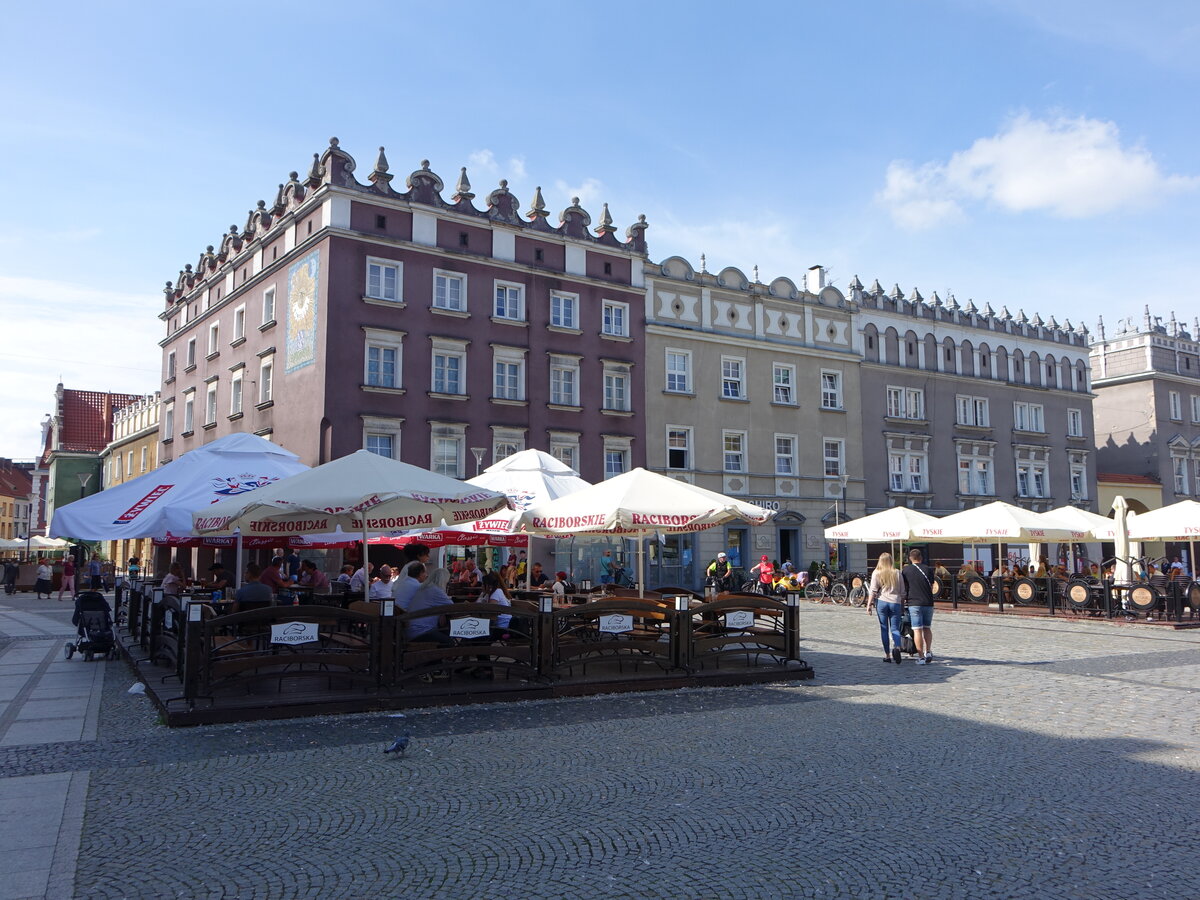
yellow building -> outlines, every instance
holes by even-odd
[[[105,489],[137,478],[158,467],[160,393],[156,392],[114,413],[112,441],[101,454],[103,485]],[[136,539],[104,542],[104,555],[114,563],[118,571],[123,571],[128,560],[136,555],[144,562],[152,556],[153,548],[150,539]]]
[[[32,488],[31,474],[32,464],[23,465],[0,457],[0,539],[11,540],[27,536],[29,532]]]

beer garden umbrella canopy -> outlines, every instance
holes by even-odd
[[[1200,538],[1200,501],[1184,500],[1156,510],[1137,514],[1136,518],[1130,518],[1129,531],[1129,539],[1137,541],[1194,541]]]
[[[1084,540],[1115,541],[1120,524],[1114,519],[1072,506],[1063,506],[1042,514],[1045,518],[1086,533]]]
[[[693,533],[740,520],[760,525],[775,515],[772,511],[653,472],[639,467],[556,500],[524,510],[518,524],[530,533],[550,535],[602,534],[641,538],[658,533]],[[639,541],[638,581],[644,593],[642,548]]]
[[[826,540],[859,543],[908,541],[920,536],[920,529],[929,527],[938,522],[937,518],[906,507],[895,507],[884,511],[842,523],[825,529]]]
[[[1076,528],[1041,514],[999,501],[936,519],[930,526],[922,527],[916,537],[928,540],[991,543],[1019,541],[1036,542],[1082,540],[1087,538],[1087,529]]]

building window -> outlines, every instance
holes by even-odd
[[[744,385],[744,360],[726,357],[722,357],[722,378],[721,397],[728,399],[741,399],[745,398]]]
[[[400,291],[402,268],[400,262],[372,258],[368,258],[366,268],[366,296],[370,298],[396,302],[401,299]]]
[[[183,429],[183,434],[191,434],[194,430],[194,392],[190,392],[185,396],[184,406]]]
[[[1188,484],[1187,459],[1180,457],[1173,457],[1172,460],[1174,475],[1174,490],[1176,494],[1188,494]]]
[[[525,431],[521,428],[515,428],[492,426],[492,460],[499,462],[525,449]]]
[[[119,452],[114,455],[114,478],[117,482],[121,482],[123,479],[123,461],[120,453]]]
[[[667,467],[671,469],[690,469],[691,451],[691,428],[676,426],[667,426]]]
[[[796,468],[795,451],[797,439],[795,435],[784,435],[776,434],[774,438],[775,446],[775,475],[780,476],[796,476]]]
[[[551,433],[550,438],[550,452],[553,457],[577,472],[578,468],[578,436],[573,434]]]
[[[370,386],[393,388],[397,387],[397,350],[393,347],[368,344],[366,359],[366,384]]]
[[[466,312],[466,277],[460,274],[442,271],[434,271],[434,293],[433,304],[434,308],[462,312]]]
[[[1017,463],[1017,493],[1019,497],[1043,498],[1048,496],[1047,491],[1047,472],[1044,464],[1036,463]]]
[[[987,398],[958,395],[956,399],[957,411],[957,424],[961,425],[979,427],[989,427],[990,423],[989,412],[989,404]]]
[[[217,385],[215,382],[207,385],[206,396],[205,417],[204,421],[205,425],[210,425],[216,423],[217,413]]]
[[[494,351],[493,368],[493,397],[497,399],[512,400],[525,400],[525,368],[524,351],[514,348],[495,347]]]
[[[164,408],[162,424],[162,440],[172,440],[174,436],[174,402],[165,404]]]
[[[454,478],[463,478],[465,440],[465,430],[463,426],[458,425],[431,423],[431,471]]]
[[[1082,411],[1078,409],[1067,409],[1067,435],[1073,437],[1083,437],[1083,426]]]
[[[609,336],[628,337],[628,303],[606,300],[603,302],[602,323],[602,333]]]
[[[1044,432],[1043,405],[1023,402],[1014,402],[1014,430],[1030,432]]]
[[[272,402],[273,394],[273,356],[268,356],[261,360],[259,378],[259,404]]]
[[[208,338],[208,355],[216,354],[219,350],[219,323],[215,322],[209,325]]]
[[[576,330],[579,328],[578,321],[578,296],[574,294],[569,294],[553,292],[550,296],[550,324],[554,327]]]
[[[789,365],[773,364],[773,402],[783,404],[795,404],[795,381],[796,371],[794,366]]]
[[[388,458],[395,459],[393,436],[390,434],[367,433],[365,437],[365,449],[370,452]]]
[[[265,325],[275,321],[275,309],[276,287],[272,286],[265,289],[263,296],[263,307],[262,324]]]
[[[893,418],[920,420],[925,419],[924,408],[924,389],[897,387],[887,387],[887,416]]]
[[[1072,501],[1079,501],[1087,499],[1086,485],[1086,470],[1084,466],[1075,464],[1070,467],[1070,495]]]
[[[821,406],[825,409],[842,409],[842,382],[841,373],[830,371],[821,371]]]
[[[579,406],[578,380],[579,368],[578,360],[573,357],[551,356],[550,361],[550,384],[551,404],[565,406]]]
[[[1170,419],[1177,421],[1182,421],[1182,410],[1180,393],[1176,391],[1168,391]]]
[[[1192,395],[1190,399],[1191,407],[1191,419],[1193,424],[1200,423],[1200,395]]]
[[[691,393],[691,379],[690,375],[691,363],[691,356],[690,352],[679,350],[666,350],[666,391],[685,393]]]
[[[826,477],[837,477],[842,475],[844,471],[844,441],[837,439],[823,439],[824,473]]]
[[[924,493],[926,489],[926,457],[924,453],[891,452],[889,456],[889,479],[890,489],[894,492],[905,492]]]
[[[628,469],[627,462],[628,451],[624,449],[606,449],[604,458],[605,462],[605,467],[604,476],[606,480],[613,477],[623,474]]]
[[[605,410],[618,411],[630,411],[629,374],[628,369],[624,367],[605,364],[603,380],[604,390],[603,404]]]
[[[728,473],[740,473],[745,472],[745,453],[746,433],[739,431],[723,431],[723,470]]]
[[[243,370],[239,370],[232,374],[231,382],[230,405],[230,415],[240,415],[243,411],[242,397],[243,381]]]
[[[1197,490],[1200,491],[1200,459],[1196,459],[1194,462],[1194,482],[1197,486]]]
[[[175,351],[171,351],[167,354],[166,367],[166,380],[169,381],[176,377],[176,355]],[[1192,399],[1195,401],[1196,397]]]
[[[494,313],[495,318],[517,321],[525,321],[524,289],[522,285],[500,282],[496,282],[494,288]]]
[[[988,496],[994,496],[992,468],[992,461],[990,457],[977,452],[965,452],[960,450],[958,455],[959,475],[959,493],[965,495]]]
[[[185,368],[190,369],[196,367],[196,338],[192,337],[187,341],[185,359],[186,363]]]
[[[431,341],[432,347],[432,375],[431,384],[433,393],[452,395],[464,395],[466,380],[466,357],[467,341],[455,339],[434,337]]]

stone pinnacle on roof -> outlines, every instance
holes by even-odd
[[[757,264],[753,266],[753,275],[754,283],[760,283],[759,276],[759,268]]]
[[[947,308],[953,311],[957,311],[960,307],[954,293],[948,294]]]
[[[1069,318],[1065,319],[1061,329],[1065,332],[1071,332],[1073,329],[1071,322]]]
[[[1024,325],[1029,323],[1029,319],[1024,312],[1023,309],[1019,309],[1017,319],[1018,324]]]
[[[976,306],[971,298],[969,298],[963,310],[968,314],[974,315],[978,311]]]
[[[930,305],[935,308],[940,308],[943,306],[943,302],[938,294],[935,290],[930,299]]]
[[[531,203],[531,207],[526,213],[526,217],[532,221],[540,218],[544,219],[549,215],[542,194],[540,186],[537,186]]]
[[[911,304],[918,305],[924,302],[924,298],[915,286],[910,293],[908,299]]]
[[[608,204],[604,203],[599,225],[594,229],[595,233],[602,236],[606,234],[611,234],[617,230],[613,223],[609,210]]]
[[[1054,316],[1052,315],[1047,323],[1047,327],[1052,330],[1058,330],[1059,326]]]
[[[465,166],[460,168],[460,175],[456,183],[455,194],[452,199],[452,202],[468,201],[474,198],[475,194],[471,192],[471,185],[467,176],[467,171]]]
[[[376,162],[372,172],[368,177],[368,181],[382,189],[389,188],[393,175],[389,173],[389,164],[385,154],[385,148],[380,145]]]
[[[849,290],[863,290],[863,286],[856,273],[852,278],[848,286]]]
[[[306,176],[306,185],[315,188],[321,184],[324,176],[324,168],[320,162],[320,153],[313,153],[313,161]]]
[[[995,315],[994,311],[989,302],[985,302],[982,312],[983,317],[994,317]]]
[[[1031,320],[1031,324],[1036,327],[1040,328],[1044,325],[1044,321],[1040,318],[1040,313],[1035,312],[1033,319]]]
[[[700,274],[707,274],[706,261],[706,255],[703,253],[701,253],[700,258]]]
[[[877,278],[873,280],[872,284],[868,290],[868,293],[878,296],[883,294],[884,292]]]
[[[889,298],[898,301],[903,300],[903,293],[896,282],[893,288],[888,295]]]

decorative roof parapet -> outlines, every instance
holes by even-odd
[[[587,229],[591,222],[591,217],[580,205],[580,197],[571,197],[571,205],[562,211],[559,216],[562,231],[569,237],[580,238],[588,237]]]
[[[368,176],[368,180],[379,192],[387,194],[393,193],[390,184],[394,176],[389,171],[389,164],[385,154],[385,148],[380,146],[373,172]]]
[[[492,191],[487,197],[488,215],[494,220],[500,221],[515,225],[522,225],[519,213],[519,202],[515,195],[508,190],[508,183],[507,179],[500,179],[498,188]]]
[[[339,147],[340,143],[336,137],[331,137],[327,148],[321,156],[320,161],[323,171],[323,182],[335,185],[350,188],[360,187],[353,174],[356,168],[355,159]]]

